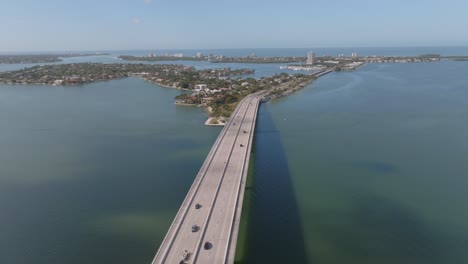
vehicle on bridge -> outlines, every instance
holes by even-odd
[[[205,250],[209,250],[214,246],[209,242],[205,242],[204,247]]]
[[[181,264],[182,264],[189,260],[190,254],[187,250],[184,250],[181,257],[182,259],[180,263]]]

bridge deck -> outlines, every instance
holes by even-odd
[[[234,258],[246,178],[257,113],[261,95],[255,94],[247,97],[241,101],[217,139],[196,178],[156,255],[152,263],[234,263]],[[196,209],[195,204],[201,204],[200,208]],[[207,241],[210,245],[207,250],[205,246]],[[192,231],[194,225],[198,227]]]

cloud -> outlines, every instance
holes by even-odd
[[[147,4],[151,4],[152,2],[152,0],[144,0],[144,3]]]
[[[133,18],[132,21],[133,24],[140,24],[141,23],[141,19],[139,18]]]

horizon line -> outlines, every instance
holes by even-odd
[[[5,51],[0,51],[0,53],[25,53],[30,52],[32,53],[37,52],[41,53],[64,52],[91,52],[114,51],[141,51],[164,50],[178,50],[182,51],[185,50],[189,51],[200,50],[246,50],[261,49],[265,50],[270,49],[272,50],[277,49],[297,49],[295,50],[303,49],[307,49],[311,50],[318,49],[347,49],[378,48],[383,48],[381,49],[390,48],[468,48],[468,45],[419,45],[397,45],[393,46],[328,46],[306,47],[254,47],[232,48],[146,48],[124,49],[85,49],[81,50],[77,49],[61,50],[27,50]]]

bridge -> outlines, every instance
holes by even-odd
[[[248,96],[241,101],[215,142],[199,172],[157,253],[152,263],[233,263],[234,259],[246,180],[252,143],[259,104],[262,98],[261,94],[257,93]]]
[[[264,92],[260,92],[248,96],[241,101],[231,116],[229,121],[219,135],[193,183],[155,257],[152,264],[173,263],[181,264],[196,263],[234,263],[234,260],[242,208],[247,173],[259,104],[263,100]],[[317,78],[333,71],[328,69],[311,74]]]

